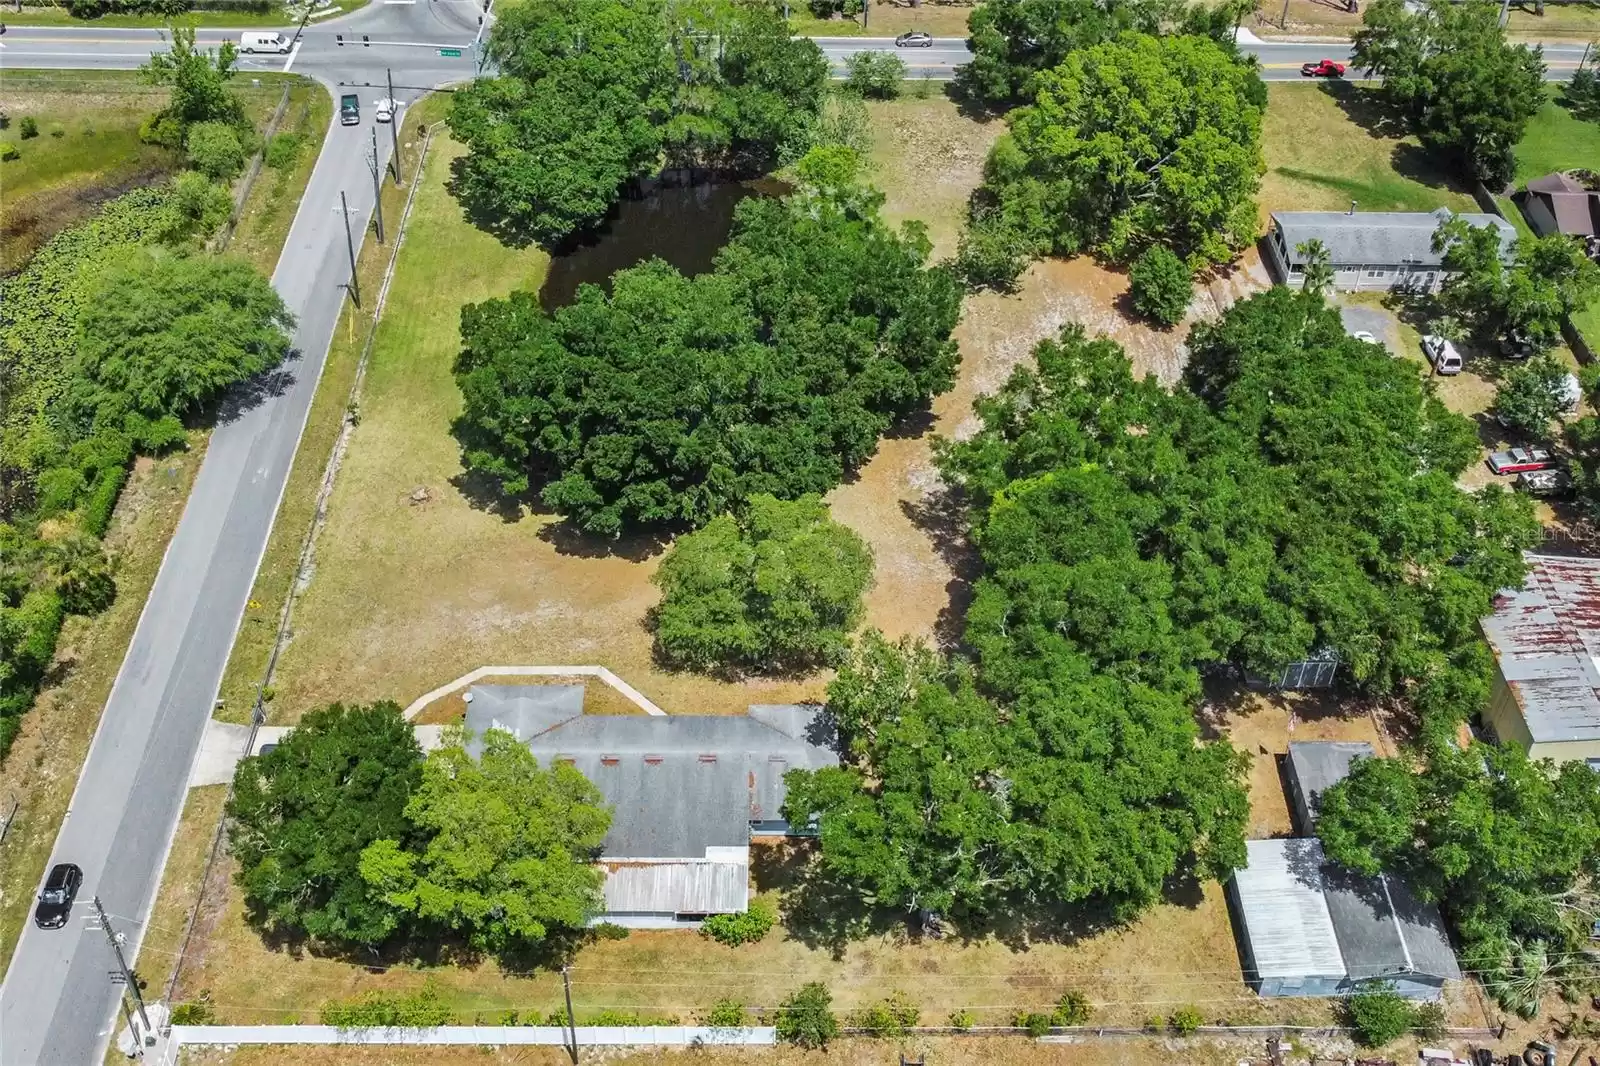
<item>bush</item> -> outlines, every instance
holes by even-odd
[[[748,1024],[748,1014],[743,1003],[733,999],[725,999],[717,1002],[704,1016],[703,1024],[713,1027],[741,1027]]]
[[[1061,1027],[1085,1025],[1092,1014],[1092,1006],[1086,996],[1076,990],[1068,990],[1059,1000],[1052,1016],[1053,1024]]]
[[[951,1013],[949,1017],[949,1023],[953,1028],[964,1032],[970,1030],[975,1024],[975,1017],[972,1011],[964,1007]]]
[[[816,1049],[823,1048],[839,1034],[838,1022],[831,1009],[831,994],[825,985],[819,982],[811,982],[804,985],[784,1001],[777,1010],[775,1021],[776,1033],[779,1039],[802,1047]]]
[[[700,926],[701,934],[730,947],[761,940],[770,930],[776,922],[776,913],[770,902],[758,897],[751,900],[748,909],[744,913],[714,915],[705,919]]]
[[[65,135],[65,128],[59,124],[53,124],[50,129],[50,136],[55,139],[62,139]]]
[[[872,51],[858,51],[851,54],[847,61],[846,86],[864,97],[879,99],[894,99],[899,95],[901,81],[906,77],[906,64],[897,56],[889,53]]]
[[[196,171],[185,171],[175,178],[173,184],[174,221],[169,236],[178,240],[191,236],[205,239],[215,232],[231,215],[233,206],[232,199],[225,187],[214,183],[203,173]]]
[[[1379,983],[1369,988],[1355,993],[1344,1001],[1342,1010],[1347,1024],[1353,1028],[1358,1042],[1367,1047],[1379,1047],[1394,1042],[1413,1026],[1414,1012],[1410,1003],[1396,992],[1391,984]]]
[[[388,1028],[429,1028],[448,1024],[452,1018],[449,1008],[441,1001],[437,990],[431,983],[414,993],[402,994],[374,992],[350,1001],[329,1001],[320,1011],[322,1024],[344,1029],[383,1027]]]
[[[1414,1003],[1412,1010],[1411,1028],[1424,1040],[1437,1040],[1443,1036],[1447,1020],[1444,1004],[1437,1001]],[[1600,1035],[1600,1033],[1589,1033],[1590,1036]]]
[[[589,932],[596,940],[609,941],[618,941],[627,939],[631,931],[626,927],[610,922],[601,922],[589,927]]]
[[[297,161],[303,141],[300,135],[292,132],[284,132],[273,135],[266,147],[264,157],[265,165],[277,170],[289,169]]]
[[[678,1024],[678,1020],[674,1017],[662,1015],[642,1015],[636,1012],[606,1009],[584,1018],[578,1024],[590,1026],[624,1027],[639,1026],[672,1026]]]
[[[1549,435],[1550,423],[1562,413],[1567,399],[1567,368],[1551,355],[1541,355],[1514,367],[1506,372],[1495,393],[1494,412],[1501,424],[1530,438],[1543,439]]]
[[[1190,1005],[1181,1007],[1172,1013],[1170,1020],[1170,1024],[1173,1030],[1181,1035],[1187,1036],[1194,1034],[1203,1023],[1203,1016],[1197,1007]]]
[[[1155,1014],[1148,1017],[1145,1022],[1145,1028],[1149,1031],[1158,1033],[1164,1031],[1167,1027],[1167,1020],[1163,1015]]]
[[[149,117],[141,124],[139,135],[142,141],[175,150],[183,146],[183,127],[178,119],[170,115],[158,114]]]
[[[170,1019],[171,1025],[194,1026],[214,1025],[215,1017],[214,1010],[203,992],[198,1000],[181,1003],[173,1008]]]
[[[1175,325],[1182,320],[1192,296],[1193,278],[1188,266],[1169,249],[1159,245],[1150,247],[1136,259],[1130,271],[1130,289],[1133,306],[1141,315],[1167,326]]]
[[[1033,250],[1028,239],[992,210],[975,210],[961,235],[955,262],[956,271],[972,290],[987,288],[999,292],[1015,291],[1017,281],[1032,255]]]
[[[1032,1037],[1040,1037],[1048,1034],[1052,1026],[1052,1015],[1042,1012],[1033,1012],[1019,1011],[1014,1022],[1018,1027],[1022,1028]]]
[[[20,120],[19,131],[21,139],[25,140],[35,138],[39,135],[39,130],[37,120],[31,116],[25,116]]]
[[[920,1012],[903,993],[896,991],[884,1000],[858,1011],[852,1018],[852,1025],[865,1030],[872,1035],[882,1037],[901,1037],[920,1020]]]
[[[10,161],[20,158],[21,154],[17,144],[10,142],[4,142],[0,147],[0,161]]]
[[[222,181],[232,179],[244,168],[245,154],[237,133],[231,126],[222,122],[199,122],[190,127],[186,139],[187,157],[191,165],[214,180]]]

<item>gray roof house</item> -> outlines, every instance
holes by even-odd
[[[1287,774],[1290,803],[1297,827],[1303,836],[1315,836],[1315,820],[1322,792],[1348,775],[1351,764],[1357,758],[1372,758],[1376,752],[1367,742],[1296,742],[1288,745]]]
[[[1416,899],[1397,879],[1384,875],[1366,878],[1326,862],[1319,840],[1310,837],[1247,841],[1247,865],[1233,875],[1226,889],[1247,982],[1262,997],[1346,995],[1372,982],[1387,981],[1408,999],[1439,999],[1445,981],[1462,978],[1437,909]]]
[[[1535,232],[1542,236],[1560,233],[1590,241],[1600,236],[1600,191],[1589,188],[1570,174],[1557,172],[1531,180],[1527,183],[1522,199],[1523,210]]]
[[[1333,288],[1343,291],[1389,291],[1436,292],[1444,278],[1441,255],[1433,250],[1433,237],[1439,225],[1453,215],[1445,208],[1430,212],[1274,212],[1265,242],[1266,256],[1276,279],[1295,289],[1303,285],[1305,257],[1297,248],[1315,238],[1327,248],[1334,273]],[[1509,255],[1516,240],[1516,230],[1504,219],[1491,214],[1465,213],[1458,216],[1474,227],[1491,226],[1500,232],[1503,253]]]
[[[789,834],[790,828],[781,816],[786,771],[838,764],[835,739],[823,708],[803,705],[753,705],[746,715],[584,715],[582,685],[479,685],[468,692],[467,731],[477,737],[490,728],[507,729],[547,764],[570,763],[596,785],[614,811],[611,828],[602,844],[607,912],[599,919],[636,927],[671,927],[694,924],[707,914],[742,912],[748,905],[749,847],[752,836]]]

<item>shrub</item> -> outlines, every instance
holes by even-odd
[[[1412,1010],[1411,1028],[1424,1040],[1437,1040],[1443,1036],[1447,1020],[1444,1006],[1440,1001],[1414,1003]],[[1600,1031],[1577,1035],[1600,1036]]]
[[[655,1016],[641,1015],[636,1012],[606,1009],[579,1021],[583,1025],[621,1027],[634,1026],[671,1026],[677,1024],[677,1019],[671,1016],[659,1015]]]
[[[183,145],[183,127],[177,118],[169,115],[157,114],[149,117],[141,124],[139,135],[142,141],[175,150]]]
[[[1173,1030],[1181,1035],[1187,1036],[1194,1034],[1203,1023],[1203,1016],[1197,1006],[1187,1005],[1177,1009],[1171,1016],[1170,1023]]]
[[[190,127],[186,138],[187,156],[191,165],[214,180],[230,180],[244,168],[245,156],[238,134],[231,126],[222,122],[199,122]]]
[[[50,129],[50,136],[55,139],[62,139],[65,135],[65,128],[59,124],[53,124]]]
[[[21,139],[25,140],[34,138],[39,135],[39,130],[37,120],[31,116],[24,116],[20,122],[19,131]]]
[[[1358,1042],[1369,1047],[1377,1047],[1389,1044],[1405,1034],[1412,1027],[1414,1014],[1411,1004],[1396,992],[1391,984],[1380,983],[1352,995],[1344,1001],[1342,1012],[1348,1025],[1353,1028]]]
[[[610,922],[601,922],[589,927],[589,932],[595,939],[605,941],[618,941],[627,939],[631,931],[626,927]]]
[[[450,1010],[440,999],[436,987],[429,983],[419,991],[408,994],[373,992],[353,1000],[328,1002],[321,1010],[321,1023],[343,1029],[383,1027],[390,1028],[429,1028],[449,1024],[452,1016]]]
[[[823,1048],[839,1034],[838,1021],[831,1009],[831,994],[825,985],[819,982],[809,982],[785,999],[776,1012],[775,1026],[778,1039],[806,1048]]]
[[[213,182],[204,174],[197,171],[185,171],[175,178],[173,184],[174,219],[170,232],[172,239],[178,239],[193,236],[203,240],[215,232],[228,218],[232,212],[233,204],[227,189]]]
[[[949,1017],[949,1023],[953,1028],[964,1032],[970,1030],[975,1024],[975,1017],[972,1011],[964,1007],[951,1013]]]
[[[264,155],[265,165],[274,169],[283,170],[292,167],[298,159],[303,140],[299,134],[290,132],[283,132],[274,135],[267,144]]]
[[[21,154],[17,144],[10,142],[4,142],[0,147],[0,161],[10,161],[20,158]]]
[[[174,1007],[170,1020],[172,1025],[197,1026],[210,1025],[214,1023],[215,1017],[214,1011],[203,992],[198,1000],[181,1003]]]
[[[1157,1014],[1153,1014],[1146,1019],[1145,1024],[1146,1029],[1153,1032],[1161,1032],[1165,1030],[1167,1026],[1167,1020],[1163,1015]]]
[[[864,97],[880,99],[895,99],[899,94],[901,81],[906,77],[906,64],[897,56],[889,53],[870,51],[859,51],[851,54],[847,61],[846,86]]]
[[[1192,296],[1193,278],[1188,266],[1175,254],[1163,246],[1152,246],[1138,257],[1130,270],[1130,290],[1133,306],[1141,315],[1167,326],[1175,325],[1182,320]]]
[[[956,271],[972,290],[987,288],[999,292],[1015,291],[1017,281],[1031,257],[1033,250],[1027,238],[1004,220],[996,211],[980,209],[974,211],[960,237],[955,264]]]
[[[1061,996],[1052,1015],[1053,1024],[1057,1026],[1080,1026],[1086,1024],[1092,1013],[1092,1006],[1086,996],[1077,990],[1069,990]]]
[[[728,946],[735,946],[760,940],[770,931],[776,920],[776,913],[770,902],[758,897],[751,900],[748,909],[744,913],[712,915],[702,922],[700,929],[701,934]]]
[[[852,1018],[853,1025],[879,1037],[901,1037],[920,1020],[920,1013],[917,1007],[911,1003],[904,993],[896,991],[885,999],[858,1011]]]
[[[717,1002],[704,1016],[704,1025],[715,1027],[741,1027],[748,1024],[748,1014],[743,1003],[733,999],[725,999]]]
[[[8,129],[10,125],[10,118],[9,114],[3,111],[0,111],[0,131]]]
[[[1052,1026],[1052,1020],[1051,1015],[1043,1012],[1033,1012],[1019,1011],[1014,1022],[1017,1026],[1024,1029],[1031,1037],[1039,1037],[1048,1034]]]

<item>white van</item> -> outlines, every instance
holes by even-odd
[[[280,32],[246,32],[241,35],[239,50],[244,53],[267,52],[281,54],[290,53],[293,41]]]

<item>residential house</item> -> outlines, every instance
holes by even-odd
[[[1445,278],[1441,254],[1433,250],[1433,239],[1439,225],[1453,215],[1444,208],[1432,212],[1274,212],[1265,243],[1269,265],[1278,281],[1298,289],[1304,282],[1305,255],[1298,248],[1312,240],[1319,240],[1328,251],[1336,291],[1398,291],[1435,293]],[[1509,258],[1517,235],[1510,223],[1496,215],[1468,213],[1457,215],[1475,227],[1492,226],[1500,232],[1504,252]]]
[[[1558,172],[1528,181],[1521,198],[1521,206],[1533,230],[1541,237],[1559,233],[1583,240],[1591,255],[1600,256],[1600,190],[1590,189],[1570,174]]]
[[[599,860],[607,871],[603,920],[642,929],[693,926],[709,914],[743,912],[748,906],[751,837],[789,835],[792,829],[782,817],[786,771],[838,764],[833,733],[823,708],[807,705],[754,705],[743,715],[585,715],[582,685],[479,685],[469,691],[466,727],[474,737],[491,728],[506,729],[526,744],[545,764],[570,763],[595,784],[615,813]]]

